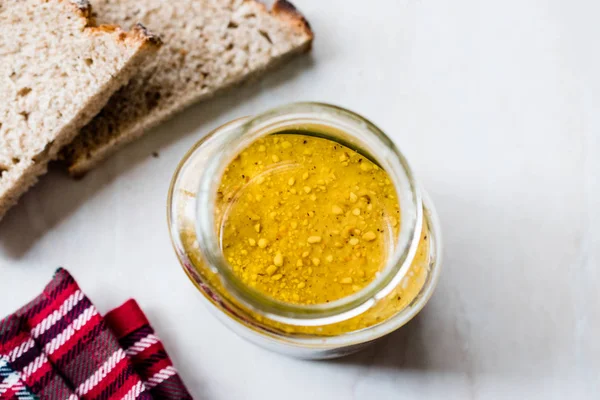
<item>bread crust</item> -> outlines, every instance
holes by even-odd
[[[311,39],[311,45],[314,38],[314,33],[309,23],[306,19],[303,14],[301,14],[293,4],[286,0],[277,0],[273,6],[271,12],[275,15],[291,24],[291,25],[295,26]],[[310,47],[306,50],[310,50]]]
[[[139,23],[135,25],[127,32],[120,27],[112,24],[106,24],[98,25],[92,15],[92,6],[88,0],[44,0],[47,1],[58,1],[67,4],[74,14],[80,17],[83,21],[86,33],[93,34],[98,34],[113,33],[117,35],[117,40],[121,41],[126,45],[154,47],[157,49],[162,45],[162,41],[159,36],[149,31],[143,24]]]

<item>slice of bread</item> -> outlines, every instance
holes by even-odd
[[[164,45],[155,59],[143,67],[143,71],[132,79],[128,85],[118,92],[101,112],[62,153],[73,176],[80,176],[125,144],[137,138],[150,128],[165,120],[178,111],[196,101],[207,99],[223,89],[230,87],[260,73],[295,54],[309,50],[313,39],[312,31],[303,16],[287,1],[278,0],[270,11],[261,2],[250,0],[91,0],[100,21],[114,21],[120,25],[139,22],[161,35]]]
[[[42,174],[46,172],[48,162],[57,156],[58,151],[72,140],[78,133],[102,108],[117,89],[125,84],[145,57],[158,47],[160,41],[150,34],[140,24],[127,33],[111,25],[96,26],[91,16],[91,8],[85,0],[1,0],[0,5],[0,104],[0,218],[37,179]]]

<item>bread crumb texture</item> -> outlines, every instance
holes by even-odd
[[[294,54],[309,50],[313,36],[308,24],[299,12],[287,1],[278,0],[271,10],[258,1],[244,0],[93,0],[94,16],[99,23],[115,23],[126,26],[138,21],[160,35],[164,43],[157,57],[143,67],[142,71],[131,80],[129,84],[113,97],[110,102],[63,154],[70,166],[69,170],[74,175],[81,175],[126,143],[140,136],[147,130],[193,102],[209,98],[217,92],[254,76]]]
[[[48,162],[55,158],[60,148],[70,142],[78,132],[104,105],[115,91],[126,82],[135,69],[134,66],[158,41],[139,27],[128,33],[114,27],[99,28],[94,25],[89,4],[85,1],[53,0],[1,0],[0,5],[0,114],[0,218],[37,179],[46,170]]]

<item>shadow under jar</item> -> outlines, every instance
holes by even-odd
[[[369,121],[350,111],[326,104],[296,103],[277,108],[257,116],[238,119],[218,128],[197,143],[184,157],[177,169],[170,188],[168,203],[168,219],[171,237],[178,257],[187,275],[208,301],[209,307],[222,322],[243,337],[266,348],[295,357],[313,359],[333,358],[354,352],[404,325],[423,308],[435,289],[441,267],[441,241],[440,226],[432,204],[417,183],[404,157],[387,136]]]

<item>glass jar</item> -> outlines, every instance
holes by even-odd
[[[441,260],[441,245],[440,225],[431,202],[416,181],[406,160],[390,139],[373,124],[355,113],[330,105],[314,103],[296,103],[277,108],[256,116],[237,119],[218,128],[196,143],[184,157],[176,171],[170,188],[168,202],[168,222],[174,248],[187,275],[209,303],[209,307],[221,321],[244,338],[269,349],[300,358],[317,359],[337,357],[357,351],[375,340],[403,326],[423,308],[433,293],[440,272]],[[336,141],[361,153],[386,171],[396,190],[400,206],[401,219],[398,237],[392,245],[386,264],[374,281],[352,295],[326,304],[304,305],[279,302],[246,285],[234,274],[223,255],[218,230],[220,223],[215,207],[220,178],[231,161],[253,142],[263,137],[291,130],[298,131]]]

